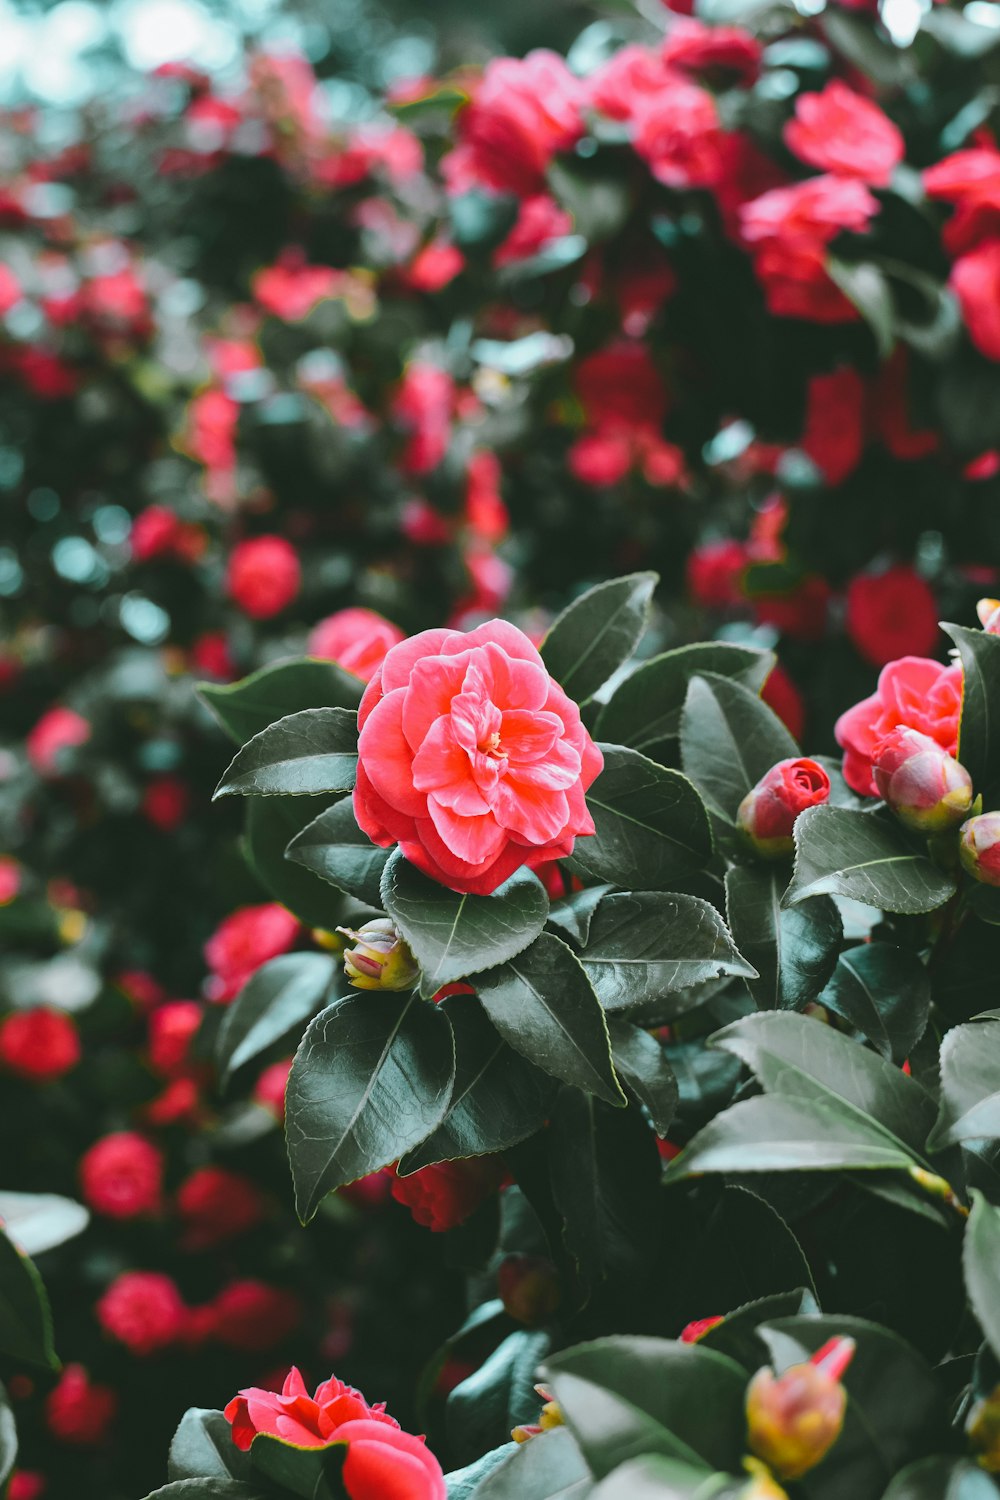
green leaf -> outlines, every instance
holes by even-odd
[[[794,834],[796,852],[794,876],[783,901],[788,906],[820,894],[841,895],[899,914],[918,914],[937,909],[955,892],[955,882],[923,853],[916,852],[898,827],[882,821],[880,816],[827,806],[807,808],[796,820]]]
[[[1000,1021],[993,1017],[953,1028],[945,1035],[940,1052],[941,1097],[940,1112],[928,1145],[932,1151],[965,1140],[1000,1137]]]
[[[861,1118],[814,1099],[764,1095],[733,1104],[701,1130],[668,1168],[664,1180],[671,1182],[702,1173],[732,1173],[863,1169],[908,1170],[915,1162],[912,1154],[893,1144],[880,1130],[868,1127]]]
[[[509,1438],[514,1425],[535,1422],[541,1405],[535,1386],[537,1367],[550,1346],[550,1337],[545,1331],[521,1329],[505,1338],[479,1367],[450,1393],[445,1412],[452,1449],[466,1459]]]
[[[801,1010],[821,992],[837,962],[837,956],[843,937],[843,924],[835,903],[829,896],[817,896],[785,910],[780,905],[786,882],[783,871],[762,865],[730,867],[725,878],[728,926],[742,954],[757,971],[759,977],[745,981],[758,1009]]]
[[[201,1478],[187,1478],[172,1482],[149,1493],[144,1500],[269,1500],[257,1484],[216,1476]]]
[[[484,1155],[502,1151],[533,1135],[544,1123],[554,1089],[542,1073],[506,1044],[474,996],[449,996],[440,1004],[451,1023],[455,1034],[456,1074],[451,1104],[441,1125],[399,1163],[399,1173],[404,1176],[434,1162]]]
[[[556,936],[543,932],[524,952],[500,966],[476,976],[476,989],[487,1015],[503,1039],[548,1074],[618,1106],[626,1102],[613,1067],[606,1019],[587,974],[572,951]]]
[[[662,1046],[649,1032],[619,1017],[613,1017],[609,1025],[613,1059],[617,1071],[635,1097],[647,1110],[657,1135],[665,1137],[675,1116],[678,1102],[678,1084]]]
[[[257,1433],[249,1451],[253,1469],[280,1487],[280,1492],[294,1494],[304,1500],[340,1500],[342,1489],[340,1478],[348,1448],[348,1440],[328,1442],[323,1448],[297,1446],[268,1434]]]
[[[551,905],[547,920],[548,925],[557,927],[564,936],[580,946],[587,942],[593,915],[601,901],[612,889],[608,884],[600,884],[572,893]]]
[[[51,1318],[48,1301],[42,1282],[31,1260],[19,1250],[5,1232],[0,1228],[0,1355],[14,1364],[23,1364],[55,1370],[60,1367],[52,1342]]]
[[[3,1386],[0,1384],[0,1487],[5,1485],[13,1470],[16,1461],[18,1449],[16,1423]]]
[[[286,1135],[299,1217],[307,1222],[328,1192],[390,1164],[424,1140],[443,1120],[450,1102],[455,1074],[454,1037],[445,1012],[412,996],[366,992],[340,999],[313,1019],[296,1054],[286,1091]]]
[[[919,1157],[934,1119],[934,1103],[919,1083],[881,1057],[815,1019],[791,1013],[765,1012],[744,1018],[715,1034],[711,1044],[739,1057],[753,1072],[765,1091],[804,1100],[813,1099],[852,1115],[871,1130],[882,1133],[887,1144]]]
[[[963,1270],[969,1301],[995,1355],[1000,1358],[1000,1208],[989,1202],[977,1189],[971,1189],[972,1207],[965,1231],[963,1249]]]
[[[656,573],[644,572],[606,581],[589,590],[569,606],[554,622],[541,646],[541,654],[547,669],[571,699],[581,702],[592,696],[633,652],[646,627],[651,600],[658,579]]]
[[[231,1426],[220,1410],[191,1408],[183,1416],[171,1442],[168,1460],[168,1477],[171,1481],[209,1477],[246,1478],[250,1471],[250,1459],[233,1443]]]
[[[722,1321],[709,1328],[697,1341],[700,1347],[713,1349],[740,1363],[750,1376],[767,1361],[767,1351],[759,1336],[760,1325],[778,1318],[818,1311],[814,1291],[804,1287],[792,1291],[769,1294],[746,1303],[723,1316]],[[763,1200],[756,1198],[756,1203],[763,1208]]]
[[[819,997],[820,1003],[846,1020],[872,1042],[881,1055],[900,1066],[924,1033],[929,1016],[931,997],[930,979],[926,967],[914,953],[888,943],[873,942],[849,949],[840,956],[832,978]],[[807,910],[811,903],[804,903],[796,910]]]
[[[429,996],[445,985],[505,962],[527,948],[542,930],[548,913],[548,900],[541,882],[529,869],[520,869],[490,896],[460,894],[443,887],[412,866],[396,851],[387,863],[381,882],[382,905],[404,936],[423,972],[423,993]]]
[[[216,1037],[215,1050],[216,1062],[224,1079],[310,1018],[321,1006],[337,967],[333,958],[325,953],[305,952],[284,954],[270,961],[257,970],[225,1011]]]
[[[591,1494],[593,1478],[572,1435],[566,1428],[560,1427],[544,1433],[517,1447],[508,1460],[486,1479],[474,1495],[474,1500],[584,1500]]]
[[[830,277],[854,306],[872,331],[880,358],[885,360],[891,354],[895,343],[894,322],[894,304],[889,284],[882,270],[872,262],[849,262],[828,254],[825,266]]]
[[[452,1471],[445,1475],[447,1491],[447,1500],[471,1500],[482,1493],[481,1487],[484,1481],[502,1465],[507,1463],[519,1446],[511,1442],[488,1452],[478,1459],[459,1470]]]
[[[353,789],[357,767],[357,713],[343,708],[318,708],[303,710],[280,719],[251,738],[236,755],[216,789],[214,799],[229,795],[256,796],[310,796],[342,793]]]
[[[548,1358],[542,1373],[596,1478],[600,1479],[631,1458],[654,1453],[698,1466],[699,1459],[714,1469],[739,1469],[744,1443],[746,1373],[737,1363],[718,1353],[689,1344],[636,1336],[617,1336],[582,1344]]]
[[[774,664],[774,654],[723,642],[703,642],[682,647],[652,658],[621,683],[599,714],[595,728],[598,738],[644,752],[656,761],[665,753],[665,743],[677,738],[689,680],[695,675],[710,672],[739,679],[752,690],[759,690]]]
[[[236,743],[240,746],[275,721],[304,709],[326,707],[357,708],[364,688],[364,683],[332,662],[308,658],[282,662],[263,668],[237,683],[228,685],[199,684],[198,692]]]
[[[70,1199],[52,1193],[28,1193],[0,1191],[0,1221],[26,1255],[35,1256],[61,1245],[82,1232],[90,1221],[89,1211],[82,1205]]]
[[[654,1206],[661,1174],[660,1160],[652,1131],[638,1109],[617,1110],[576,1089],[564,1088],[558,1098],[545,1138],[552,1195],[562,1220],[564,1245],[575,1262],[585,1292],[606,1279],[620,1278],[625,1284],[649,1274],[657,1245],[658,1215]]]
[[[733,822],[742,799],[777,762],[800,755],[797,744],[785,726],[759,696],[738,681],[712,673],[694,676],[689,682],[679,734],[683,769],[714,811]]]
[[[983,796],[985,810],[989,810],[1000,795],[1000,637],[952,624],[944,624],[942,628],[955,640],[963,670],[963,696],[957,755],[972,777],[975,792]]]
[[[358,825],[351,798],[344,798],[321,813],[292,839],[285,852],[286,858],[302,866],[357,900],[375,908],[381,906],[380,881],[391,852],[374,844]]]
[[[716,1473],[706,1466],[698,1466],[655,1455],[648,1455],[625,1462],[603,1479],[592,1491],[591,1500],[710,1500],[735,1499],[741,1492],[746,1493],[746,1478],[738,1479]]]
[[[250,799],[246,811],[244,853],[250,867],[272,898],[289,908],[305,925],[330,930],[338,924],[343,903],[329,885],[310,871],[288,860],[284,855],[288,844],[315,815],[317,810],[327,799],[320,797],[268,797]]]
[[[666,769],[633,750],[602,744],[606,766],[587,794],[587,805],[595,822],[595,835],[577,839],[570,866],[586,878],[615,885],[624,889],[672,890],[706,866],[712,852],[712,838],[707,811],[693,784],[678,771]]]
[[[711,904],[693,896],[641,892],[612,894],[602,901],[592,921],[589,941],[580,959],[602,1004],[607,1011],[623,1011],[661,1001],[663,1020],[676,1017],[698,1003],[700,996],[689,987],[723,975],[755,977],[755,972],[736,950],[722,918]]]
[[[846,1496],[881,1496],[889,1481],[903,1465],[948,1442],[942,1389],[926,1360],[894,1332],[859,1318],[841,1314],[777,1319],[759,1330],[771,1353],[771,1362],[779,1374],[792,1365],[807,1361],[831,1336],[846,1335],[856,1339],[856,1351],[842,1379],[848,1395],[843,1431],[822,1462],[795,1485],[808,1500],[842,1500]]]
[[[971,1459],[940,1455],[919,1461],[895,1476],[884,1493],[882,1500],[996,1500],[997,1490],[994,1481]]]

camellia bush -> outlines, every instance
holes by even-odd
[[[389,648],[355,708],[334,669],[324,685],[296,661],[209,696],[229,729],[260,726],[237,753],[216,792],[288,812],[288,859],[323,890],[348,944],[343,963],[309,954],[264,965],[227,1010],[215,1044],[223,1069],[302,1033],[286,1087],[286,1138],[299,1215],[308,1222],[329,1193],[380,1171],[394,1173],[394,1192],[461,1234],[471,1310],[439,1357],[488,1341],[489,1352],[447,1398],[440,1447],[455,1469],[335,1377],[311,1394],[295,1369],[279,1391],[243,1388],[223,1411],[190,1411],[173,1441],[166,1495],[411,1497],[702,1496],[924,1497],[994,1493],[1000,1401],[1000,1200],[995,1173],[1000,1036],[983,982],[995,955],[1000,904],[1000,671],[999,604],[983,601],[984,631],[951,625],[955,665],[907,656],[884,667],[876,693],[839,717],[843,761],[806,756],[759,694],[774,658],[730,643],[698,644],[635,661],[655,578],[641,573],[595,587],[560,616],[538,649],[510,623],[423,632]]]

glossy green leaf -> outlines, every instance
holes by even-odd
[[[269,725],[286,716],[308,708],[334,707],[357,709],[364,687],[363,682],[332,662],[308,658],[281,662],[265,667],[232,685],[199,684],[198,691],[234,741],[241,746]]]
[[[215,1476],[201,1478],[187,1478],[171,1482],[149,1493],[144,1500],[269,1500],[258,1483]]]
[[[600,739],[644,752],[656,761],[663,754],[665,743],[677,738],[689,681],[694,675],[711,672],[739,679],[753,691],[759,690],[775,662],[771,653],[723,642],[701,642],[675,649],[653,658],[641,666],[617,688],[596,719],[596,734]]]
[[[171,1442],[168,1459],[168,1477],[171,1481],[204,1477],[246,1478],[250,1471],[250,1459],[233,1443],[231,1426],[220,1410],[191,1408],[183,1416]]]
[[[972,1209],[966,1225],[963,1248],[963,1267],[967,1294],[973,1310],[995,1355],[1000,1359],[1000,1207],[990,1202],[977,1189],[971,1189]]]
[[[586,1500],[592,1491],[593,1477],[571,1433],[565,1428],[555,1428],[516,1448],[505,1463],[489,1476],[475,1492],[473,1500]]]
[[[992,1017],[952,1028],[943,1039],[940,1054],[941,1096],[940,1112],[929,1145],[932,1151],[956,1142],[984,1137],[1000,1138],[1000,1021]]]
[[[829,983],[819,997],[820,1003],[846,1020],[872,1042],[882,1056],[901,1066],[926,1029],[930,1010],[931,988],[927,968],[914,953],[888,943],[873,942],[849,949],[841,954]],[[796,910],[807,910],[813,903],[804,903]]]
[[[258,1433],[251,1444],[250,1455],[252,1469],[279,1487],[283,1495],[292,1494],[303,1500],[341,1500],[342,1488],[340,1478],[349,1445],[346,1440],[327,1443],[324,1447],[299,1447],[265,1433]]]
[[[954,624],[944,624],[943,628],[955,641],[963,669],[963,696],[957,756],[972,776],[975,793],[983,795],[985,811],[993,807],[1000,792],[1000,637]]]
[[[528,869],[519,870],[490,896],[465,895],[448,890],[417,870],[396,851],[386,865],[381,884],[382,905],[398,926],[423,971],[423,994],[431,996],[442,986],[503,963],[523,951],[542,931],[548,912],[548,900],[540,880]]]
[[[451,1097],[455,1073],[454,1037],[445,1012],[412,996],[363,992],[337,1001],[313,1019],[296,1054],[286,1091],[286,1133],[298,1214],[304,1222],[313,1216],[324,1194],[397,1160],[427,1137],[444,1119]]]
[[[677,1082],[662,1045],[646,1030],[619,1017],[613,1017],[609,1024],[613,1059],[617,1071],[635,1097],[646,1108],[656,1133],[665,1138],[676,1113],[678,1100]]]
[[[672,890],[706,865],[712,853],[712,837],[706,808],[693,784],[678,771],[667,769],[635,751],[616,746],[602,745],[606,766],[587,794],[587,805],[595,823],[595,835],[577,839],[570,866],[587,879],[610,883],[624,889]]]
[[[548,1074],[616,1105],[625,1102],[612,1062],[607,1023],[587,973],[569,947],[553,934],[543,932],[526,950],[504,964],[476,976],[476,988],[485,1012],[502,1038]]]
[[[734,820],[741,800],[778,761],[799,756],[798,746],[786,727],[760,697],[737,680],[711,673],[693,677],[688,686],[680,729],[680,744],[683,768],[713,810],[729,820]]]
[[[746,1490],[746,1478],[726,1478],[704,1465],[698,1466],[655,1455],[647,1455],[626,1462],[614,1470],[592,1490],[590,1500],[731,1500]]]
[[[761,1325],[779,1318],[818,1311],[814,1292],[805,1287],[796,1290],[767,1295],[746,1303],[723,1316],[721,1320],[702,1333],[697,1341],[700,1347],[717,1350],[737,1362],[751,1375],[767,1361],[767,1350],[758,1333]]]
[[[343,708],[317,708],[303,710],[280,719],[251,738],[235,756],[215,791],[214,798],[230,795],[255,796],[311,796],[342,793],[353,789],[357,765],[357,713]]]
[[[257,970],[226,1009],[216,1036],[215,1058],[223,1078],[227,1078],[236,1070],[308,1020],[322,1005],[337,970],[335,960],[327,953],[306,952],[284,954],[270,961]]]
[[[766,1092],[816,1101],[849,1113],[871,1130],[884,1134],[887,1143],[919,1157],[934,1119],[934,1102],[919,1084],[883,1058],[813,1018],[790,1013],[764,1012],[744,1018],[715,1034],[712,1044],[739,1057],[753,1072]]]
[[[556,927],[561,935],[577,945],[582,945],[587,942],[593,915],[601,901],[612,889],[610,885],[600,884],[572,893],[551,904],[547,920],[547,925]]]
[[[995,1483],[972,1459],[942,1455],[918,1461],[895,1476],[884,1493],[882,1500],[996,1500],[997,1490]]]
[[[732,866],[725,877],[728,926],[740,951],[759,975],[746,981],[758,1009],[801,1010],[820,993],[833,971],[843,936],[843,923],[831,897],[818,896],[789,909],[780,906],[786,883],[784,872],[764,865]]]
[[[754,977],[755,972],[737,951],[720,915],[708,902],[692,896],[641,892],[614,894],[603,899],[593,919],[588,943],[580,957],[601,1003],[609,1011],[623,1011],[661,1001],[663,1019],[670,1019],[697,1004],[700,997],[690,989],[703,981],[725,975]]]
[[[609,580],[594,587],[573,602],[554,622],[541,646],[541,655],[548,670],[571,699],[581,703],[588,698],[630,657],[645,629],[657,575],[650,571]]]
[[[512,1441],[488,1452],[478,1459],[458,1470],[452,1471],[445,1475],[447,1500],[473,1500],[482,1493],[482,1486],[487,1478],[508,1461],[519,1448]]]
[[[765,1094],[731,1106],[702,1129],[667,1169],[666,1178],[670,1182],[701,1173],[737,1173],[863,1169],[908,1170],[915,1162],[912,1154],[892,1144],[880,1130],[868,1127],[860,1116],[854,1116],[816,1100]]]
[[[739,1467],[745,1440],[745,1370],[723,1355],[689,1344],[635,1336],[621,1336],[585,1343],[548,1358],[542,1373],[596,1478],[602,1478],[630,1459],[650,1453],[730,1471]]]
[[[911,844],[898,826],[884,822],[880,816],[827,806],[809,808],[796,819],[794,833],[796,854],[794,876],[783,901],[788,906],[820,894],[841,895],[896,913],[917,914],[938,908],[955,892],[954,880]]]
[[[16,1423],[3,1386],[0,1384],[0,1486],[5,1485],[15,1465],[18,1449]]]
[[[390,852],[374,844],[358,825],[351,798],[347,796],[322,812],[302,829],[288,844],[285,854],[288,860],[300,865],[357,900],[375,908],[381,907],[380,883]]]
[[[535,1421],[542,1404],[536,1390],[537,1368],[550,1346],[550,1336],[543,1330],[521,1329],[508,1335],[479,1366],[450,1393],[447,1401],[446,1414],[451,1450],[467,1461],[484,1450],[496,1446],[509,1437],[514,1426]]]
[[[61,1245],[80,1234],[90,1222],[90,1214],[87,1208],[71,1199],[49,1193],[28,1193],[0,1191],[0,1222],[27,1256],[35,1256]]]
[[[7,1233],[0,1229],[0,1356],[16,1365],[22,1364],[56,1370],[60,1365],[53,1346],[51,1319],[48,1301],[41,1279],[32,1262],[14,1243]]]
[[[248,863],[270,896],[289,908],[305,925],[330,930],[339,922],[343,902],[328,884],[308,870],[288,860],[284,855],[288,844],[316,814],[327,799],[322,797],[281,797],[251,798],[246,806],[244,852]]]
[[[403,1176],[434,1162],[502,1152],[542,1128],[554,1088],[542,1073],[505,1042],[474,996],[448,996],[440,1005],[454,1027],[457,1072],[451,1102],[442,1124],[400,1162],[399,1171]]]

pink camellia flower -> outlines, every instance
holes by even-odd
[[[970,810],[973,799],[972,780],[967,770],[933,738],[911,727],[897,726],[874,745],[871,758],[873,780],[880,795],[905,826],[928,834],[937,833],[962,822]]]
[[[871,759],[877,743],[898,725],[906,725],[925,733],[951,754],[957,750],[958,730],[962,699],[962,669],[960,665],[948,666],[927,658],[905,656],[886,665],[880,673],[876,693],[844,712],[835,723],[835,738],[844,750],[842,771],[848,785],[861,795],[879,795],[872,776]]]
[[[469,103],[457,118],[461,145],[453,155],[462,155],[463,170],[484,187],[525,197],[544,188],[544,172],[555,154],[573,145],[583,132],[581,109],[585,93],[583,84],[573,75],[560,55],[540,48],[521,58],[495,58],[488,63]]]
[[[804,93],[796,100],[795,117],[785,126],[784,139],[789,149],[803,161],[821,170],[859,179],[877,186],[884,186],[905,154],[905,145],[900,131],[878,106],[852,90],[842,80],[834,79],[819,93]]]
[[[550,677],[529,638],[510,623],[494,618],[466,635],[446,629],[427,630],[392,648],[366,690],[359,709],[359,760],[353,807],[361,828],[382,848],[398,842],[403,855],[427,874],[456,891],[489,895],[519,868],[570,855],[576,836],[595,832],[583,795],[603,768],[603,758],[582,724],[578,708]]]
[[[741,832],[756,852],[766,858],[779,858],[792,853],[793,847],[792,831],[798,815],[807,808],[824,804],[829,800],[830,780],[824,768],[810,758],[791,758],[779,762],[767,772],[741,802],[737,816],[737,824]]]
[[[672,188],[711,187],[720,181],[725,167],[722,133],[714,96],[698,85],[675,77],[662,92],[644,98],[635,116],[634,146],[637,154],[645,160],[657,180]]]
[[[363,608],[347,608],[328,616],[313,627],[308,639],[308,650],[310,655],[335,662],[364,681],[369,681],[389,650],[404,639],[404,633],[395,625],[374,611]]]
[[[288,951],[299,935],[299,922],[286,908],[276,903],[263,903],[239,908],[222,921],[205,944],[204,955],[214,981],[209,984],[209,998],[224,1001],[231,999],[256,970],[268,960]]]
[[[246,1452],[258,1434],[265,1434],[299,1447],[320,1448],[336,1443],[348,1444],[342,1478],[349,1500],[446,1500],[446,1487],[441,1466],[427,1448],[423,1438],[403,1432],[381,1403],[370,1406],[358,1391],[334,1377],[319,1385],[311,1397],[297,1368],[291,1368],[280,1393],[258,1388],[244,1389],[227,1404],[224,1414],[231,1424],[234,1444]]]
[[[91,736],[91,726],[84,717],[68,707],[57,705],[48,710],[36,723],[26,737],[25,746],[28,758],[32,766],[39,774],[50,776],[58,774],[63,751],[84,744]]]
[[[239,542],[230,554],[226,574],[226,592],[239,608],[252,619],[269,619],[283,611],[297,595],[301,580],[301,568],[296,551],[285,538],[275,535],[263,535]]]
[[[116,1219],[127,1219],[156,1212],[162,1203],[163,1157],[159,1149],[143,1136],[131,1131],[120,1131],[102,1137],[85,1152],[79,1164],[81,1188],[85,1202],[97,1213]]]
[[[962,867],[978,881],[995,887],[1000,886],[1000,813],[988,812],[967,820],[961,827],[959,850]]]
[[[959,301],[969,338],[980,353],[993,360],[1000,360],[1000,254],[1000,238],[993,238],[957,259],[952,268],[949,284]]]

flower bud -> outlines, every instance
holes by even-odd
[[[788,1500],[787,1492],[777,1483],[767,1466],[752,1458],[744,1458],[744,1468],[750,1477],[748,1483],[739,1490],[739,1500]]]
[[[989,634],[1000,635],[1000,600],[989,598],[985,598],[978,601],[977,606],[977,613],[984,632]]]
[[[368,922],[358,931],[342,928],[336,929],[354,942],[355,946],[344,951],[345,972],[351,984],[360,989],[398,991],[410,988],[418,978],[419,968],[409,948],[390,919],[384,918]]]
[[[811,758],[786,759],[773,766],[742,801],[737,813],[737,826],[757,853],[766,858],[775,859],[790,855],[793,849],[792,829],[798,814],[807,808],[826,803],[830,792],[830,780],[822,766]]]
[[[1000,886],[1000,812],[989,812],[968,819],[960,828],[959,853],[962,866],[976,880],[991,886]]]
[[[973,800],[972,780],[965,768],[930,736],[910,727],[898,726],[877,742],[871,754],[872,777],[879,794],[904,825],[924,834],[939,833],[959,823],[967,816]]]
[[[1000,1384],[987,1395],[977,1400],[970,1409],[965,1425],[966,1435],[981,1467],[992,1473],[1000,1473]]]
[[[535,1390],[545,1403],[540,1412],[538,1422],[534,1424],[523,1424],[512,1429],[511,1436],[516,1443],[522,1443],[551,1429],[563,1425],[563,1415],[560,1407],[545,1387],[536,1384]]]
[[[536,1327],[548,1321],[560,1303],[560,1286],[554,1266],[546,1257],[513,1253],[504,1258],[498,1272],[498,1290],[507,1314],[526,1327]]]
[[[769,1367],[759,1370],[748,1385],[746,1405],[749,1447],[783,1480],[796,1480],[820,1462],[841,1433],[846,1407],[846,1392],[840,1380],[855,1351],[854,1339],[836,1336],[819,1349],[807,1363],[791,1366],[778,1378]]]

